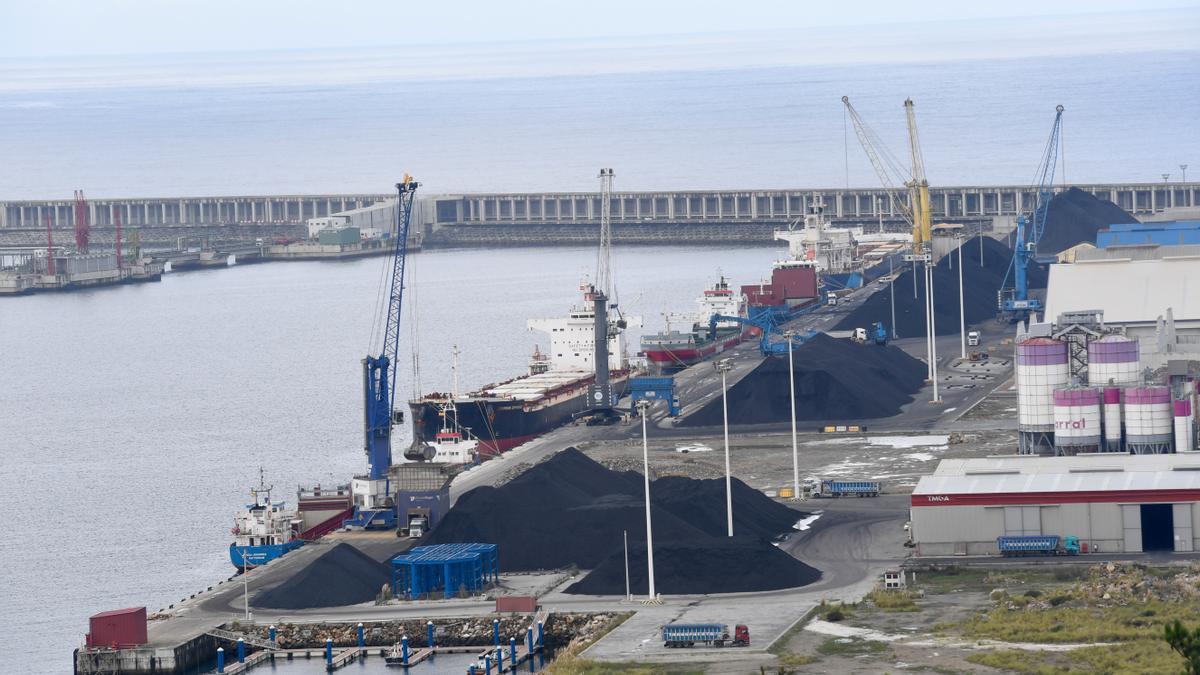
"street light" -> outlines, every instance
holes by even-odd
[[[1164,181],[1166,184],[1169,180],[1170,173],[1162,173],[1161,175]]]
[[[733,522],[731,488],[730,455],[728,424],[727,391],[727,384],[726,375],[732,368],[732,364],[729,359],[721,359],[714,364],[716,369],[721,374],[724,439],[726,497],[728,537],[733,537]]]
[[[1188,164],[1180,164],[1179,167],[1181,170],[1182,175],[1181,182],[1186,182],[1186,171],[1188,167]]]
[[[961,353],[960,358],[964,360],[967,358],[966,349],[966,340],[965,321],[964,300],[962,248],[965,244],[965,239],[960,235],[959,239],[958,256],[959,296]]]
[[[788,344],[789,388],[791,412],[791,423],[793,466],[793,499],[799,499],[800,493],[798,470],[798,453],[794,373],[794,364],[793,353],[794,349],[793,340],[796,331],[788,330],[782,333]]]
[[[648,596],[651,601],[657,597],[655,587],[651,519],[650,486],[648,456],[647,420],[650,401],[644,399],[637,402],[637,408],[642,419],[644,472],[645,505],[646,523],[647,549],[648,577]]]
[[[894,301],[894,284],[895,280],[894,267],[894,257],[889,257],[889,296],[891,312],[891,332],[893,341],[898,338],[896,327]]]

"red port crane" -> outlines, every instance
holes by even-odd
[[[76,246],[79,253],[87,253],[89,250],[90,228],[90,223],[89,206],[82,190],[77,190],[74,192],[75,202],[75,209],[74,218]]]

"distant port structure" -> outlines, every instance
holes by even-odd
[[[843,223],[901,220],[901,211],[882,188],[775,189],[613,192],[612,219],[617,224],[661,224],[694,225],[752,223],[775,225],[800,218],[816,203],[824,204],[828,216]],[[391,199],[390,194],[348,194],[279,195],[90,199],[91,221],[95,226],[111,226],[119,215],[128,226],[193,226],[242,223],[280,224],[297,223],[358,209]],[[415,223],[427,234],[445,227],[591,224],[599,221],[600,205],[596,193],[581,192],[438,194],[421,200]],[[932,212],[935,218],[979,219],[1013,217],[1032,208],[1036,196],[1034,187],[1027,186],[962,186],[931,189]],[[1084,184],[1075,186],[1108,200],[1136,216],[1152,215],[1169,210],[1200,207],[1200,182]],[[54,200],[0,201],[0,229],[44,229],[48,217],[53,227],[69,227],[74,216],[74,201],[65,198]]]

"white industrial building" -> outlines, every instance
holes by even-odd
[[[1003,536],[1053,535],[1078,537],[1085,553],[1123,553],[1150,551],[1191,552],[1200,546],[1194,524],[1200,523],[1200,454],[1171,454],[1140,456],[1121,454],[1095,454],[1066,457],[1041,457],[1016,456],[942,460],[933,474],[921,478],[911,497],[911,533],[918,556],[998,555],[997,538]]]
[[[334,213],[324,217],[314,218],[306,220],[309,238],[316,238],[321,230],[330,229],[358,228],[363,239],[379,239],[396,228],[396,199],[388,199],[362,207]],[[424,223],[431,222],[433,203],[431,199],[416,199],[410,227],[413,231],[413,237],[418,239]]]

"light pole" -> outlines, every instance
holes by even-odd
[[[896,328],[894,300],[894,284],[895,280],[894,267],[894,256],[889,259],[889,274],[890,278],[889,287],[889,296],[891,312],[891,332],[893,340],[898,339],[898,334]]]
[[[652,536],[649,469],[648,454],[647,420],[650,402],[644,399],[637,402],[637,407],[642,419],[644,472],[645,502],[647,549],[648,577],[648,595],[650,600],[654,600],[657,596],[655,587]]]
[[[628,544],[628,531],[623,531],[624,546],[625,580],[627,601],[632,601],[632,597],[630,585],[629,565]]]
[[[792,449],[793,459],[793,499],[800,499],[800,494],[798,463],[798,454],[796,408],[794,375],[793,342],[795,331],[788,330],[782,333],[788,344],[788,363],[791,416]]]
[[[967,358],[966,349],[966,339],[965,322],[964,299],[963,272],[962,249],[965,244],[965,240],[960,236],[959,240],[960,244],[958,248],[959,303],[960,315],[960,331],[961,351],[960,358],[964,360]]]
[[[246,558],[248,551],[244,549],[241,554],[242,556],[242,570],[244,586],[244,605],[245,619],[248,624],[250,620],[250,616],[248,600],[248,575],[247,558]]]
[[[929,313],[930,343],[931,355],[930,364],[933,387],[933,403],[940,403],[941,399],[939,394],[938,381],[937,355],[936,340],[936,317],[934,311],[933,288],[933,269],[929,268],[928,276],[929,278]]]
[[[1186,183],[1186,171],[1188,167],[1188,164],[1180,164],[1179,167],[1181,170],[1182,175],[1181,182]]]
[[[1168,182],[1170,174],[1168,173],[1162,173],[1161,175],[1164,181],[1164,184]]]
[[[732,369],[732,363],[727,359],[721,359],[715,363],[716,370],[721,374],[724,438],[727,521],[728,537],[733,537],[733,523],[731,486],[730,455],[728,424],[727,388],[726,373]]]

